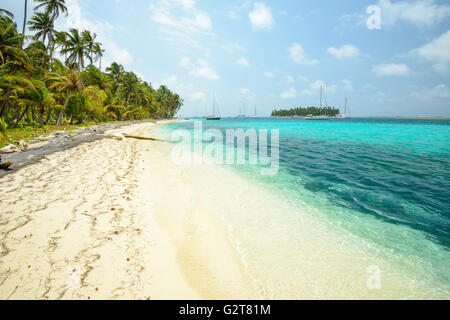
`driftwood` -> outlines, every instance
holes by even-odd
[[[0,164],[0,169],[5,170],[7,170],[13,163],[11,161],[7,161],[5,162]]]
[[[129,135],[125,133],[122,134],[122,135],[127,138],[130,138],[142,140],[159,141],[164,141],[166,140],[155,139],[157,138],[145,137],[139,136]]]

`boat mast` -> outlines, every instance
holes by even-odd
[[[215,100],[214,93],[212,97],[213,101],[213,117],[215,117]]]
[[[344,115],[347,115],[347,97],[345,97],[345,102]]]
[[[323,91],[323,87],[321,84],[320,97],[320,109],[322,106],[322,101]]]

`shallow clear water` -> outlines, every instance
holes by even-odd
[[[450,282],[449,276],[450,256],[450,120],[367,119],[353,119],[322,121],[308,121],[297,119],[223,119],[219,121],[202,121],[203,129],[218,129],[222,131],[233,128],[280,129],[280,170],[276,176],[261,176],[257,166],[243,165],[231,165],[231,169],[247,179],[262,185],[281,201],[300,208],[307,206],[317,209],[314,213],[315,217],[335,225],[365,242],[375,245],[377,254],[385,259],[399,264],[411,278],[419,280],[426,279],[448,293]],[[193,121],[184,121],[162,126],[167,133],[175,129],[193,130]]]

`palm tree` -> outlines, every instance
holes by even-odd
[[[70,98],[73,93],[77,91],[81,92],[84,88],[83,79],[82,75],[77,71],[70,69],[63,75],[58,75],[56,74],[51,77],[50,80],[52,83],[49,88],[51,89],[56,88],[60,92],[64,92],[66,95],[63,107],[58,116],[56,124],[61,126],[63,114],[65,111]]]
[[[68,54],[66,63],[73,63],[78,62],[78,70],[80,71],[84,68],[84,64],[85,58],[90,58],[89,54],[88,45],[85,38],[81,36],[77,29],[70,29],[67,35],[67,39],[64,47],[61,51],[62,54]]]
[[[101,70],[94,66],[89,66],[84,73],[84,77],[87,85],[90,86],[97,86],[100,90],[104,90],[105,91],[110,90],[111,86],[113,80],[106,74],[102,72],[101,71]]]
[[[4,64],[7,60],[14,61],[18,61],[22,63],[26,63],[27,58],[24,52],[20,48],[22,36],[17,33],[17,29],[15,25],[11,19],[7,17],[0,16],[0,62]]]
[[[16,96],[16,93],[22,91],[27,88],[31,90],[35,90],[35,87],[32,81],[28,78],[26,74],[16,72],[13,74],[11,74],[10,67],[11,62],[0,65],[0,92],[3,92],[6,88],[6,94],[0,96],[4,103],[9,101],[11,98],[11,96]],[[9,111],[7,110],[3,108],[10,106],[5,104],[2,109],[2,113],[6,110],[6,115]],[[17,121],[14,121],[13,127],[14,125]]]
[[[105,50],[101,48],[101,44],[100,43],[96,43],[94,50],[95,50],[96,58],[95,56],[95,61],[99,60],[99,68],[101,71],[102,65],[102,58],[105,51]]]
[[[25,38],[25,33],[27,18],[27,12],[28,2],[29,1],[25,0],[24,9],[24,19],[22,33],[22,40],[21,47],[23,47],[23,42]]]
[[[31,43],[24,49],[24,51],[27,55],[30,61],[36,68],[37,69],[41,69],[47,66],[42,64],[42,61],[45,61],[49,59],[49,55],[47,54],[46,49],[47,49],[44,43],[40,41],[36,41]]]
[[[28,23],[29,27],[30,25],[30,30],[35,31],[37,32],[34,36],[38,41],[41,37],[43,42],[47,41],[46,40],[48,36],[49,40],[49,44],[52,37],[53,27],[53,22],[48,14],[39,12],[37,12]]]
[[[121,65],[115,62],[113,62],[110,67],[108,67],[107,66],[106,71],[115,81],[113,88],[113,92],[116,92],[120,85],[122,81],[122,78],[125,72],[124,67]]]
[[[67,32],[61,31],[62,32],[55,31],[54,36],[54,41],[53,50],[55,50],[59,48],[63,49],[66,48],[68,35]],[[65,55],[65,59],[67,59],[66,54]]]
[[[20,48],[22,36],[18,34],[16,25],[14,23],[9,17],[4,16],[0,16],[0,62],[2,65],[2,72],[6,73],[10,76],[14,75],[18,69],[32,71],[33,67],[30,62],[25,52]],[[4,95],[3,104],[0,113],[0,118],[5,114],[8,121],[9,113],[10,94],[13,88],[8,87]]]
[[[15,18],[14,17],[14,15],[9,11],[5,9],[0,9],[0,15],[4,15],[3,14],[11,19]]]
[[[122,86],[122,92],[126,98],[126,103],[129,104],[130,102],[131,95],[135,92],[138,87],[139,83],[139,79],[138,78],[133,72],[126,72],[123,77]]]
[[[52,16],[51,17],[52,22],[54,22],[58,16],[62,13],[66,13],[67,16],[67,8],[65,4],[65,0],[34,0],[39,3],[35,8],[35,10],[38,10],[42,8],[45,8],[45,13]]]
[[[86,44],[86,47],[88,51],[90,61],[91,65],[93,63],[95,58],[93,55],[97,53],[98,50],[101,50],[101,43],[95,41],[95,40],[97,36],[94,32],[93,35],[90,31],[86,30],[84,31],[83,31],[81,35],[84,40]]]

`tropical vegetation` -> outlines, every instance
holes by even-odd
[[[67,31],[55,29],[55,21],[63,15],[68,15],[65,0],[36,0],[33,15],[27,20],[27,0],[25,0],[25,18],[20,32],[12,12],[0,8],[0,132],[4,132],[8,129],[29,126],[42,127],[48,125],[79,124],[87,122],[97,122],[131,120],[137,120],[151,118],[169,118],[175,115],[183,103],[181,97],[164,86],[154,89],[151,84],[139,78],[134,72],[125,70],[123,66],[115,62],[103,70],[101,64],[104,50],[95,33],[88,30],[71,29]],[[26,36],[26,25],[33,34]]]
[[[328,107],[308,107],[304,108],[300,107],[296,107],[298,108],[284,109],[275,110],[271,113],[272,117],[283,117],[302,116],[315,115],[334,116],[338,115],[340,112],[338,108]]]

